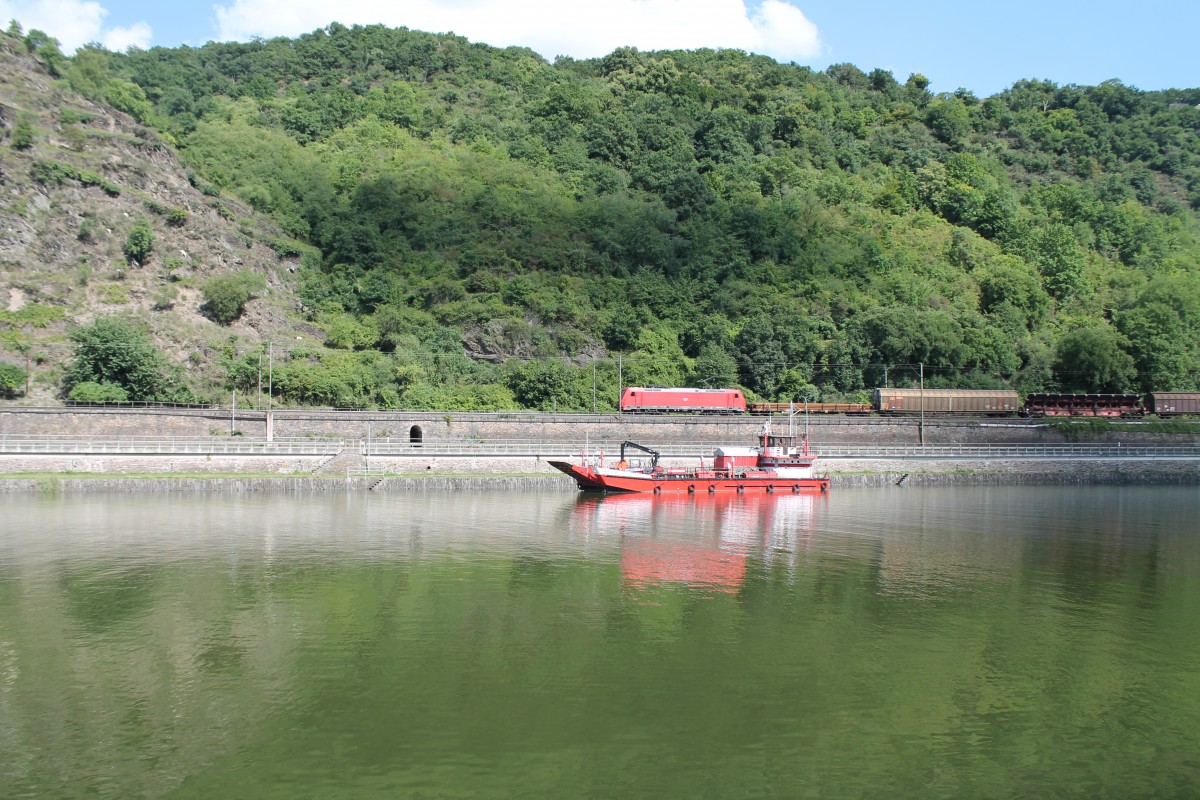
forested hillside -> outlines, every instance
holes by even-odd
[[[207,326],[233,325],[241,337],[205,356],[213,380],[187,388],[198,399],[259,392],[264,343],[270,343],[276,402],[363,407],[612,409],[619,385],[739,385],[768,400],[853,398],[874,385],[911,385],[923,364],[926,386],[1079,391],[1188,390],[1200,385],[1200,89],[1145,92],[1113,81],[1091,88],[1020,79],[998,96],[932,95],[924,78],[838,65],[821,72],[735,51],[616,52],[599,60],[546,62],[528,49],[479,46],[457,37],[383,28],[334,26],[297,38],[116,54],[89,47],[66,59],[46,36],[10,29],[10,37],[41,63],[57,88],[130,115],[186,163],[194,187],[214,204],[242,203],[280,229],[269,241],[278,257],[298,262],[277,289],[299,298],[252,328],[236,328],[257,303],[249,270],[238,302],[219,315],[206,295]],[[276,349],[298,329],[313,340]],[[20,129],[10,121],[7,145],[17,149]]]

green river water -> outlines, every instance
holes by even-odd
[[[0,499],[0,798],[1186,798],[1200,796],[1200,508],[1195,487],[844,489],[821,496],[590,499],[561,492],[304,495],[200,495],[8,496]]]

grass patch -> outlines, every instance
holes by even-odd
[[[1137,430],[1146,432],[1159,433],[1196,434],[1200,433],[1200,419],[1192,417],[1165,419],[1149,418],[1137,426]]]
[[[1159,434],[1200,434],[1200,421],[1195,418],[1178,418],[1162,419],[1152,417],[1139,421],[1129,421],[1098,417],[1075,417],[1047,420],[1045,424],[1050,428],[1060,433],[1066,441],[1073,443],[1098,439],[1110,434],[1152,433]]]
[[[0,325],[22,326],[27,325],[37,328],[44,328],[64,318],[66,312],[60,307],[43,305],[35,303],[31,303],[15,311],[0,309]]]
[[[1099,438],[1115,429],[1113,422],[1108,418],[1087,417],[1083,418],[1071,418],[1055,419],[1048,422],[1047,426],[1061,434],[1065,441],[1074,443]]]
[[[75,180],[85,186],[97,186],[112,198],[120,195],[121,191],[119,187],[106,179],[92,172],[79,169],[73,165],[51,160],[34,162],[30,174],[33,180],[41,184],[49,186],[61,186],[65,180]]]

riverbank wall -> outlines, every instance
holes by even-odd
[[[312,440],[428,442],[471,441],[583,442],[750,442],[761,430],[767,418],[747,415],[723,416],[576,414],[298,410],[70,407],[66,408],[33,408],[0,406],[0,436],[127,437],[170,439],[179,438],[307,439]],[[813,415],[794,419],[797,427],[806,426],[813,444],[865,444],[888,445],[929,444],[1060,444],[1068,441],[1061,426],[1044,421],[1015,418],[980,418],[860,417],[840,415]],[[1112,430],[1090,436],[1088,441],[1133,440],[1148,443],[1200,443],[1200,436],[1151,433],[1136,421],[1114,421]],[[788,426],[786,415],[771,419],[777,431]]]
[[[528,490],[576,492],[574,481],[547,468],[545,472],[518,474],[439,473],[435,474],[389,473],[320,477],[309,475],[182,475],[173,477],[148,475],[122,476],[107,474],[82,475],[49,472],[0,480],[0,493],[161,493],[165,492],[296,493]],[[1100,458],[1096,459],[1026,460],[829,459],[822,462],[822,471],[830,477],[832,489],[855,487],[1005,485],[1172,485],[1200,487],[1200,463],[1193,459]]]

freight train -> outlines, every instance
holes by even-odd
[[[1035,418],[1065,416],[1136,418],[1151,414],[1163,417],[1200,414],[1200,392],[1153,392],[1145,396],[1130,394],[1035,393],[1027,395],[1023,403],[1015,390],[997,390],[875,388],[871,403],[787,403],[747,402],[743,393],[735,389],[659,388],[632,387],[624,389],[619,407],[623,413],[770,414],[793,411],[814,414],[863,415],[867,414],[900,415],[1022,416]]]

